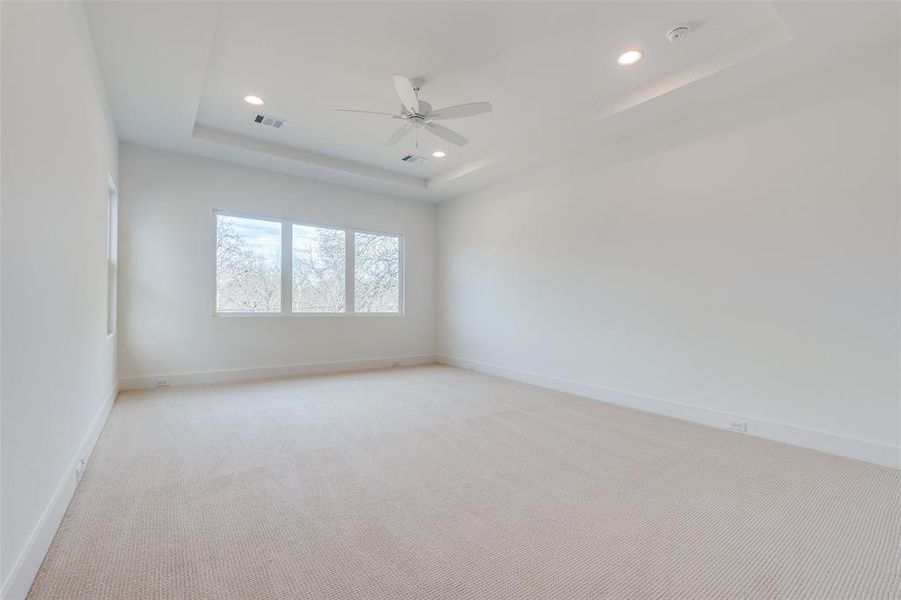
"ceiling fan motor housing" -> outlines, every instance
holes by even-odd
[[[419,112],[411,114],[402,106],[402,114],[406,113],[404,117],[412,121],[418,119],[421,121],[428,117],[428,116],[432,111],[432,106],[427,102],[419,99]]]
[[[442,139],[458,146],[465,146],[469,141],[458,132],[433,121],[460,118],[491,112],[493,108],[489,102],[477,102],[447,106],[434,111],[429,103],[419,99],[420,86],[413,84],[405,75],[394,75],[393,80],[401,105],[400,114],[394,114],[377,111],[338,109],[343,112],[356,112],[377,114],[406,122],[387,139],[386,145],[390,146],[398,143],[412,130],[417,130],[417,147],[419,147],[419,130],[424,129]]]

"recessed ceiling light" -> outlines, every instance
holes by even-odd
[[[617,60],[617,64],[621,66],[628,66],[633,65],[640,61],[643,56],[643,52],[639,50],[629,50],[622,53]]]
[[[436,158],[444,158],[447,154],[443,151],[437,150],[432,153],[432,156]]]
[[[264,104],[264,101],[259,97],[252,95],[248,95],[244,97],[244,101],[251,105],[256,106],[260,106]]]

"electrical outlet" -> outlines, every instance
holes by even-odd
[[[730,418],[728,422],[728,429],[732,431],[740,432],[745,433],[748,431],[748,424],[746,420],[739,419],[735,418]]]
[[[165,378],[161,378],[163,379],[156,379],[155,382],[155,387],[167,387],[171,384],[170,383],[169,379]]]
[[[81,480],[85,470],[86,464],[86,456],[81,456],[78,461],[76,465],[76,482],[79,482]]]

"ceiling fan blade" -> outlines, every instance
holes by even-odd
[[[458,133],[448,128],[436,123],[428,122],[424,125],[428,130],[437,136],[451,143],[459,146],[463,146],[467,144],[468,140]]]
[[[410,131],[411,127],[408,123],[402,126],[391,135],[385,143],[386,146],[394,145],[401,141],[407,134]]]
[[[336,109],[336,111],[341,112],[363,113],[368,114],[372,114],[383,115],[388,116],[394,118],[401,118],[400,116],[390,113],[383,112],[377,111],[361,110],[349,109]]]
[[[443,119],[452,119],[476,115],[493,111],[490,102],[476,102],[451,106],[439,109],[429,114],[428,118],[432,120]]]
[[[421,111],[418,98],[409,79],[403,75],[393,75],[394,84],[399,97],[404,107],[412,113],[417,114]]]

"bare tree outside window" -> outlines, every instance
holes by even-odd
[[[402,309],[401,289],[402,279],[402,241],[399,235],[367,233],[341,228],[312,226],[279,221],[214,213],[216,221],[216,271],[215,312],[219,314],[344,314],[350,312],[361,314],[400,314]],[[347,265],[353,263],[353,273],[347,273]]]
[[[216,274],[216,311],[227,313],[279,313],[281,308],[281,223],[224,215],[217,215],[216,248],[217,269]]]
[[[355,236],[355,278],[354,299],[355,313],[398,313],[400,305],[399,293],[400,275],[400,238],[396,236],[377,235],[357,232]]]
[[[293,290],[292,303],[294,312],[327,313],[340,313],[345,311],[345,234],[344,230],[298,225],[292,225],[293,235],[292,245],[293,255]]]

